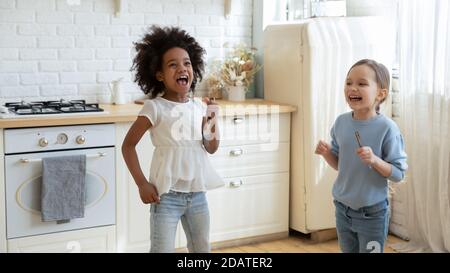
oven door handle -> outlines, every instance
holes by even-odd
[[[86,158],[91,158],[104,157],[108,154],[105,152],[99,152],[95,154],[88,154],[87,153]],[[21,158],[19,161],[22,163],[28,163],[37,162],[41,162],[42,160],[42,158],[33,159]]]

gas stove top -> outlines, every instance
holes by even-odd
[[[41,116],[68,115],[92,114],[99,113],[105,113],[103,109],[99,107],[98,103],[86,103],[85,100],[60,100],[58,101],[54,101],[14,102],[8,102],[1,106],[0,107],[0,118],[23,118],[33,116]]]

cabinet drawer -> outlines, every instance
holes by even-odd
[[[216,153],[210,156],[210,160],[214,167],[221,177],[226,177],[243,176],[285,172],[289,171],[289,143],[269,143],[267,144],[244,145],[236,146],[230,146],[220,147]]]
[[[116,248],[115,243],[116,241],[114,225],[108,227],[94,228],[75,231],[62,232],[36,236],[32,236],[8,240],[8,252],[41,252],[45,253],[92,252],[115,252]]]
[[[210,210],[211,220],[211,241],[214,242],[248,237],[281,232],[288,231],[289,199],[289,173],[283,173],[252,176],[227,178],[225,187],[210,191],[207,195]]]
[[[219,119],[219,123],[221,135],[221,146],[227,146],[247,144],[265,143],[284,142],[288,142],[290,138],[290,114],[265,114],[243,115],[237,115],[232,116],[223,116]]]

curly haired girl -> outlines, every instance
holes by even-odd
[[[174,252],[177,225],[180,219],[186,235],[189,252],[210,252],[209,234],[210,218],[205,191],[224,185],[223,181],[212,166],[207,155],[215,152],[219,145],[219,133],[216,121],[219,107],[208,99],[190,98],[189,94],[194,91],[197,82],[202,79],[204,68],[203,56],[205,51],[192,36],[180,28],[152,26],[140,42],[135,43],[136,53],[132,69],[136,71],[135,81],[151,99],[145,101],[144,105],[137,118],[129,130],[122,145],[122,153],[127,166],[137,185],[142,203],[151,204],[150,219],[151,252]],[[150,132],[151,140],[155,148],[152,159],[148,181],[142,172],[136,151],[136,146],[146,131]],[[211,113],[208,118],[206,113]]]

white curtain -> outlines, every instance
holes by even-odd
[[[450,60],[450,0],[399,0],[399,15],[400,93],[402,97],[402,108],[400,126],[404,135],[409,167],[406,178],[407,200],[407,226],[410,242],[393,245],[398,250],[404,252],[450,252],[450,158]]]

